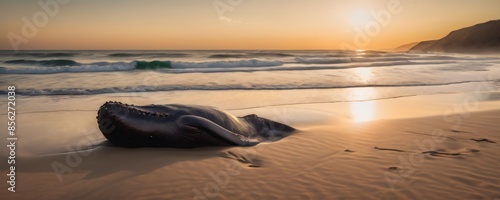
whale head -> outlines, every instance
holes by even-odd
[[[131,147],[150,146],[159,146],[160,143],[165,142],[160,140],[161,138],[165,138],[165,134],[172,136],[171,140],[175,140],[176,134],[171,134],[167,133],[177,130],[176,124],[174,122],[175,113],[170,111],[172,110],[167,107],[157,106],[138,106],[116,102],[107,102],[99,108],[97,119],[99,128],[103,134],[110,142],[119,146]]]

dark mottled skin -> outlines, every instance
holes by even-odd
[[[253,115],[249,115],[242,117],[236,117],[226,112],[213,107],[190,105],[155,105],[139,106],[124,104],[117,102],[107,102],[100,107],[98,112],[97,119],[100,129],[104,136],[112,143],[118,146],[129,147],[163,147],[188,148],[206,146],[250,146],[255,145],[262,141],[271,141],[280,139],[292,133],[295,129],[286,125]]]

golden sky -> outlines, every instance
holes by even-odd
[[[340,49],[344,48],[361,49],[388,49],[411,42],[441,38],[452,30],[495,19],[500,19],[500,0],[494,0],[140,0],[109,0],[105,1],[91,0],[27,0],[13,1],[1,0],[0,5],[0,49],[51,49],[55,50],[74,49],[109,49],[132,50],[189,49]]]

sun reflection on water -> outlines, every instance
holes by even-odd
[[[376,102],[374,101],[367,101],[363,102],[351,102],[350,105],[351,114],[353,122],[357,123],[370,121],[374,119],[375,115],[376,106]]]
[[[358,80],[363,83],[368,83],[373,77],[373,75],[372,68],[363,67],[361,68],[354,68],[353,71],[355,76],[357,76]]]
[[[376,91],[372,88],[352,88],[349,99],[352,101],[349,105],[350,107],[350,111],[353,122],[357,123],[370,121],[375,118],[376,110],[376,101],[372,100],[377,98]]]

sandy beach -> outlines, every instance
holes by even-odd
[[[491,92],[427,95],[371,101],[303,104],[230,110],[235,116],[253,113],[297,127],[298,132],[277,142],[260,144],[252,147],[207,147],[191,149],[149,148],[130,149],[111,146],[105,142],[95,120],[96,109],[102,101],[113,97],[109,95],[99,95],[60,98],[50,105],[48,97],[19,98],[18,105],[32,105],[28,101],[47,102],[47,107],[19,107],[16,176],[16,194],[4,189],[0,190],[0,196],[10,199],[491,199],[500,198],[500,176],[497,168],[500,155],[500,123],[500,93]],[[7,174],[6,162],[2,162],[1,174]],[[7,160],[6,151],[1,151],[2,160]],[[52,110],[51,105],[58,105],[59,109]],[[5,180],[0,186],[7,189]],[[148,98],[142,101],[161,100]],[[201,96],[212,92],[200,92]],[[90,103],[78,104],[82,100]],[[52,129],[44,129],[48,124]]]

